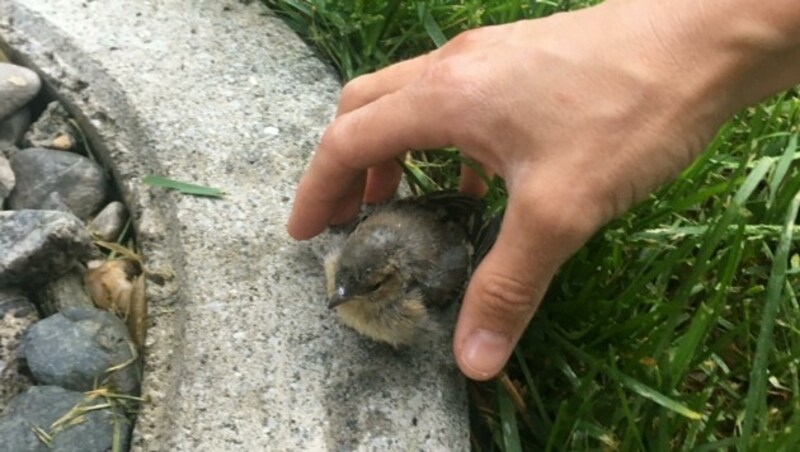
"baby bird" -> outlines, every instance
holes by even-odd
[[[419,197],[389,202],[364,219],[339,247],[325,257],[325,268],[330,308],[335,309],[344,323],[365,336],[396,346],[410,344],[427,332],[438,331],[435,314],[460,298],[471,271],[476,239],[481,228],[484,203],[480,199],[451,192],[440,192]]]

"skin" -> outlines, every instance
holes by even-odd
[[[461,309],[452,347],[460,369],[470,378],[484,380],[498,374],[534,313],[557,268],[604,224],[674,177],[700,154],[719,126],[741,108],[800,81],[800,3],[796,0],[671,0],[610,0],[594,8],[463,33],[436,51],[353,80],[344,87],[336,117],[326,131],[306,173],[300,181],[288,227],[291,237],[304,240],[355,215],[361,202],[382,201],[394,193],[401,175],[393,159],[409,150],[453,146],[508,181],[509,204],[497,242],[471,278]],[[474,174],[462,170],[462,190],[479,194],[482,188]]]

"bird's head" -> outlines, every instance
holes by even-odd
[[[389,303],[403,297],[403,285],[402,238],[397,228],[385,224],[381,225],[363,225],[355,230],[344,243],[339,256],[334,278],[334,288],[328,304],[330,309],[350,301],[358,299],[366,302]]]

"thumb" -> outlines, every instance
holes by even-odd
[[[467,377],[477,380],[487,380],[500,372],[520,337],[536,311],[556,270],[566,259],[595,230],[590,226],[581,228],[579,223],[570,221],[575,212],[570,203],[559,202],[548,196],[515,196],[512,192],[497,241],[472,276],[463,301],[454,337],[454,354],[459,367]],[[523,193],[543,193],[538,190],[523,190]]]

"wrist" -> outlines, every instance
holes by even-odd
[[[800,83],[800,3],[796,0],[722,0],[699,2],[692,0],[666,2],[659,0],[644,0],[641,7],[650,9],[649,18],[653,31],[668,49],[674,64],[681,67],[675,74],[682,78],[679,84],[688,97],[714,105],[710,110],[718,110],[719,123],[743,108],[779,91]]]

